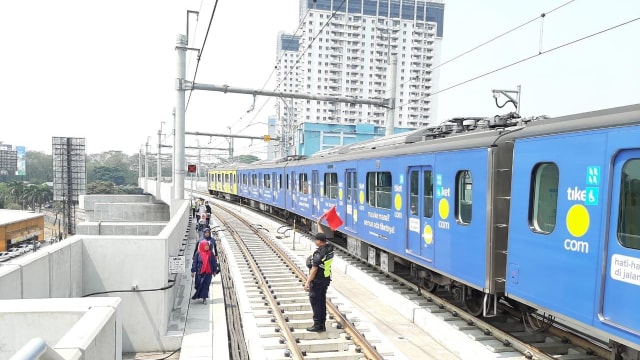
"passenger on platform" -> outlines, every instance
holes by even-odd
[[[314,251],[309,265],[310,272],[304,287],[305,291],[309,291],[309,297],[313,313],[313,325],[305,330],[312,332],[322,332],[326,331],[326,293],[331,280],[331,266],[334,255],[334,248],[332,244],[328,244],[327,240],[322,228],[321,222],[324,217],[324,215],[317,221],[318,231],[315,237],[315,245],[319,247]]]
[[[192,219],[195,219],[196,217],[196,202],[195,198],[192,198],[191,201],[191,207],[192,215]]]
[[[209,218],[211,218],[212,210],[210,205],[207,200],[206,202],[205,200],[205,206],[206,212]]]
[[[209,296],[209,288],[216,269],[218,268],[216,258],[210,248],[210,243],[206,240],[202,240],[198,245],[198,252],[193,260],[191,272],[194,279],[195,294],[190,298],[193,300],[202,299],[203,304],[207,305],[207,300]]]
[[[199,238],[202,238],[202,233],[204,229],[209,227],[209,220],[206,213],[201,213],[198,222],[198,226],[199,236],[200,234]]]
[[[198,215],[206,214],[207,213],[205,203],[203,198],[199,199]]]
[[[210,250],[212,250],[214,257],[215,255],[216,263],[218,260],[218,252],[217,248],[216,239],[212,236],[211,229],[207,228],[206,227],[203,231],[203,237],[199,240],[201,241],[205,240],[209,242]],[[198,251],[198,247],[197,246],[194,250],[193,258],[195,259],[195,257]],[[216,274],[220,271],[218,269],[214,269],[214,273]]]

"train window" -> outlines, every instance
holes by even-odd
[[[252,174],[251,180],[251,184],[253,187],[257,187],[258,183],[257,178],[257,174],[253,173],[255,174]]]
[[[248,175],[246,174],[242,174],[242,181],[243,185],[248,185]]]
[[[332,199],[338,199],[338,182],[337,173],[324,173],[324,192],[326,197]]]
[[[370,206],[385,209],[391,209],[391,191],[392,177],[390,172],[371,172],[367,174],[367,201]]]
[[[466,170],[461,170],[456,175],[456,202],[455,211],[456,221],[461,224],[470,224],[472,217],[472,176],[470,171]]]
[[[423,191],[424,195],[423,204],[423,217],[432,218],[433,214],[433,191],[432,174],[432,170],[427,170],[429,171],[424,171],[424,176]]]
[[[271,189],[271,175],[269,174],[265,174],[263,178],[264,187],[269,189],[270,187]]]
[[[299,174],[298,185],[298,192],[300,193],[307,194],[309,193],[308,186],[308,178],[306,173],[301,173]]]
[[[278,181],[279,183],[278,188],[280,191],[283,187],[282,185],[282,181],[283,179],[282,174],[278,174]]]
[[[225,174],[224,177],[224,183],[226,184],[230,183],[230,174]]]
[[[409,200],[410,210],[412,215],[418,215],[419,197],[419,171],[412,171],[410,174],[410,196]]]
[[[556,223],[557,201],[558,194],[559,176],[558,166],[553,163],[540,163],[535,166],[532,173],[532,186],[530,203],[529,208],[529,223],[532,231],[546,234],[550,233],[554,230]]]
[[[631,159],[624,164],[622,171],[622,179],[620,197],[618,228],[618,239],[621,245],[625,247],[640,250],[640,159]]]
[[[289,174],[286,174],[286,190],[288,191],[290,188],[290,183]]]

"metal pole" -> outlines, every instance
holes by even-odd
[[[145,145],[145,158],[144,169],[145,167],[144,174],[144,179],[145,177],[144,184],[144,188],[145,192],[148,192],[148,188],[149,166],[148,156],[149,152],[149,136]]]
[[[158,139],[157,160],[157,164],[156,185],[156,199],[160,199],[161,185],[162,164],[161,159],[161,130],[159,130],[158,133]]]
[[[184,83],[186,75],[186,60],[187,40],[185,35],[179,34],[176,40],[177,62],[176,96],[176,114],[175,123],[174,146],[174,172],[175,176],[174,191],[174,200],[184,199],[185,163],[185,92]]]
[[[517,100],[516,113],[519,114],[520,114],[521,105],[520,101],[521,97],[521,85],[518,85],[517,88],[517,97],[516,102]]]
[[[387,78],[388,79],[387,86],[387,93],[389,97],[389,107],[387,111],[387,115],[386,130],[385,135],[388,136],[394,134],[395,112],[395,99],[396,95],[397,75],[397,55],[393,55],[390,59]]]
[[[140,148],[139,153],[139,173],[138,178],[142,178],[143,176],[143,170],[142,153],[142,148]]]

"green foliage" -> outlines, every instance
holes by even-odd
[[[87,189],[87,194],[142,194],[143,190],[135,186],[115,186],[112,182],[106,181],[95,181],[88,184]]]
[[[241,155],[235,158],[237,162],[250,164],[256,161],[260,160],[260,158],[256,156],[252,155]]]
[[[42,152],[34,151],[27,151],[26,156],[26,174],[24,180],[30,183],[37,184],[41,184],[47,182],[53,182],[53,164],[52,155],[48,155]]]

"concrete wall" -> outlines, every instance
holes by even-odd
[[[80,239],[75,236],[62,242],[51,245],[37,252],[16,258],[4,263],[0,268],[0,299],[27,299],[57,297],[75,297],[81,295],[82,248]]]
[[[76,234],[91,235],[123,235],[144,236],[149,235],[156,236],[164,229],[167,223],[165,222],[142,223],[132,222],[84,222],[76,226]]]
[[[101,219],[94,219],[95,204],[99,203],[127,203],[131,204],[138,203],[151,203],[155,200],[151,195],[147,194],[142,195],[81,195],[79,199],[79,207],[83,209],[85,213],[85,221],[97,221]]]
[[[140,221],[142,222],[161,221],[166,221],[170,218],[169,207],[163,203],[95,203],[91,221],[114,222]]]
[[[92,359],[121,359],[122,350],[121,343],[121,327],[120,318],[118,313],[119,299],[89,298],[85,299],[49,299],[27,300],[6,300],[0,301],[0,334],[2,334],[2,346],[0,346],[0,359],[7,359],[18,351],[33,338],[42,338],[48,346],[53,348],[59,354],[65,358]]]
[[[0,299],[14,299],[60,297],[76,297],[104,291],[111,293],[97,296],[116,297],[123,299],[119,309],[122,316],[122,349],[127,352],[176,350],[180,345],[181,336],[168,336],[168,319],[174,305],[176,287],[173,281],[176,276],[168,274],[168,257],[182,254],[184,250],[183,242],[189,222],[189,201],[181,200],[171,203],[171,210],[176,213],[157,236],[108,235],[104,236],[77,235],[32,254],[23,256],[0,265]],[[131,291],[134,284],[138,291]]]

